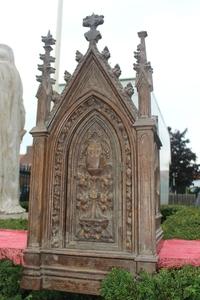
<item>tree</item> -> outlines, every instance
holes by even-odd
[[[185,193],[186,188],[192,185],[193,180],[200,175],[200,164],[196,164],[197,155],[188,147],[189,139],[185,138],[187,132],[186,128],[182,133],[178,130],[172,131],[171,127],[167,127],[170,135],[171,149],[171,154],[170,177],[170,187],[172,191],[176,191],[178,193]]]

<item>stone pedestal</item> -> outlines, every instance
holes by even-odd
[[[28,213],[24,212],[22,213],[12,213],[10,214],[0,213],[0,220],[15,219],[28,219]]]

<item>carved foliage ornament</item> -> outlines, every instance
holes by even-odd
[[[111,231],[113,230],[112,225],[113,193],[113,183],[112,150],[109,139],[102,128],[96,122],[88,131],[83,138],[78,156],[78,165],[76,178],[77,178],[76,186],[77,192],[76,206],[77,210],[76,214],[77,218],[77,225],[76,236],[78,240],[105,241],[112,241],[113,234]]]
[[[109,59],[111,55],[110,56],[110,52],[107,46],[106,46],[101,53],[103,58],[107,61],[109,60],[107,59]]]
[[[83,57],[83,54],[81,52],[77,50],[76,52],[75,59],[77,62],[80,62]]]

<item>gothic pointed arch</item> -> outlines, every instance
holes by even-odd
[[[132,206],[134,187],[134,174],[135,170],[133,153],[131,137],[118,114],[107,104],[93,97],[79,105],[82,109],[77,116],[77,107],[63,123],[54,145],[56,155],[53,161],[52,173],[53,177],[52,193],[52,205],[53,209],[51,213],[52,227],[50,231],[51,247],[63,247],[78,244],[82,242],[110,242],[116,250],[122,250],[123,247],[129,251],[133,248],[133,216]],[[96,161],[97,169],[94,175],[88,166],[92,161],[92,158],[88,154],[93,152],[96,157],[98,152],[100,156]],[[122,232],[119,232],[122,225],[126,229]],[[66,236],[65,242],[60,237]]]
[[[67,199],[70,199],[71,205],[66,220],[72,224],[71,231],[68,236],[70,240],[80,241],[103,242],[117,243],[119,233],[119,229],[122,217],[120,213],[120,198],[121,172],[120,168],[122,159],[122,155],[118,139],[114,130],[107,121],[97,112],[93,112],[76,131],[69,148],[68,159],[73,164],[68,166],[68,181],[72,181],[67,186],[71,187],[67,192]]]

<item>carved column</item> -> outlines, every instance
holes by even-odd
[[[156,124],[155,120],[151,117],[151,91],[153,90],[152,77],[152,70],[151,65],[147,61],[145,43],[146,32],[139,32],[138,35],[140,37],[141,41],[135,53],[135,57],[138,63],[133,66],[136,71],[136,85],[138,93],[139,109],[139,117],[134,126],[136,130],[137,138],[137,165],[138,187],[138,254],[136,258],[137,264],[137,272],[142,268],[152,272],[155,270],[157,258],[156,255],[156,235],[155,212],[155,172],[154,168],[155,162],[155,144]]]
[[[40,251],[42,236],[42,212],[44,196],[45,168],[45,155],[46,151],[47,131],[37,128],[37,131],[32,130],[33,140],[33,159],[31,171],[31,175],[29,205],[29,214],[28,237],[28,241],[27,248],[24,253],[24,263],[26,267],[23,272],[23,278],[21,283],[21,287],[24,288],[25,287],[29,289],[40,289],[42,283],[41,279],[40,266]],[[26,276],[31,276],[32,280]]]
[[[28,247],[32,248],[32,247],[36,248],[40,247],[41,233],[41,222],[42,224],[41,215],[44,185],[45,176],[44,171],[46,147],[46,143],[48,132],[44,130],[36,131],[32,130],[33,140],[33,160],[31,174],[31,183],[29,211],[30,216],[29,221],[29,230],[28,243]]]
[[[138,187],[138,252],[138,256],[136,257],[137,265],[137,271],[144,267],[147,271],[155,271],[155,264],[157,260],[156,253],[156,235],[155,212],[155,187],[154,164],[154,154],[155,146],[154,135],[155,125],[154,121],[148,118],[143,120],[139,119],[134,125],[136,130],[137,138],[137,165]]]
[[[48,133],[45,123],[49,115],[53,91],[51,86],[54,82],[49,75],[55,71],[51,66],[51,62],[54,62],[54,58],[50,56],[50,52],[52,49],[51,45],[56,44],[49,31],[47,36],[41,38],[44,43],[45,54],[41,54],[40,57],[43,61],[43,65],[38,65],[38,69],[42,71],[42,75],[37,77],[37,79],[40,83],[36,97],[38,98],[36,125],[31,131],[33,138],[33,158],[31,174],[30,194],[29,205],[29,217],[28,240],[28,247],[25,252],[24,261],[28,263],[29,266],[34,264],[34,270],[30,266],[28,272],[33,276],[40,275],[40,251],[42,236],[42,212],[44,200],[45,182],[45,170],[46,148]],[[39,278],[34,281],[34,288],[36,289],[40,288],[41,282]],[[25,276],[22,282],[22,286],[29,286],[30,283],[26,281],[26,277]]]

